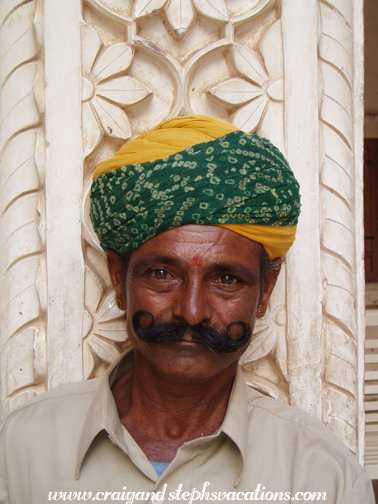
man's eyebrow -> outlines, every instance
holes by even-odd
[[[259,284],[260,278],[259,274],[255,274],[248,268],[244,266],[239,264],[227,263],[222,263],[220,264],[216,264],[211,267],[211,270],[214,272],[232,275],[234,276],[241,277],[251,284]]]
[[[163,255],[157,255],[151,254],[153,255],[148,255],[136,261],[136,263],[132,267],[133,270],[137,272],[147,267],[151,266],[155,266],[158,264],[170,265],[174,266],[179,264],[179,261],[171,257]]]

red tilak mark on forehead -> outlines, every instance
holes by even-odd
[[[200,265],[200,259],[198,255],[196,255],[193,259],[193,264],[198,265]]]

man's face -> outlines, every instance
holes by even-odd
[[[249,325],[252,335],[258,304],[266,305],[278,274],[267,273],[261,292],[260,279],[261,245],[226,229],[216,226],[188,225],[161,233],[141,246],[131,254],[125,285],[122,285],[122,275],[119,270],[119,261],[110,259],[109,266],[111,277],[118,296],[127,310],[127,331],[136,351],[156,372],[178,378],[193,379],[210,379],[227,368],[236,367],[238,359],[247,348],[247,344],[237,351],[229,353],[213,351],[201,343],[194,341],[189,329],[182,340],[168,345],[146,343],[135,335],[132,323],[133,316],[141,310],[151,313],[156,324],[168,322],[183,322],[193,326],[200,324],[225,332],[232,322],[240,321]]]

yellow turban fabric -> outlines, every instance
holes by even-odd
[[[187,116],[169,119],[161,123],[152,130],[135,138],[134,140],[126,144],[111,158],[98,165],[93,175],[93,181],[103,174],[123,166],[157,160],[177,153],[187,148],[201,143],[210,141],[237,130],[234,126],[225,121],[205,116]]]

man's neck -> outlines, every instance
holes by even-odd
[[[236,371],[237,364],[232,366],[210,379],[204,380],[198,379],[187,380],[183,378],[165,375],[153,369],[140,353],[135,352],[134,363],[134,368],[117,380],[112,389],[118,412],[121,421],[144,452],[149,460],[159,462],[169,462],[173,460],[179,447],[190,440],[209,435],[216,431],[222,424],[226,411]]]

